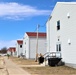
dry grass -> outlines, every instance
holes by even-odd
[[[34,61],[36,60],[34,60],[28,59],[30,60],[20,58],[14,57],[10,57],[11,60],[16,63],[20,65],[37,65],[39,63]]]
[[[76,69],[75,69],[68,67],[64,66],[52,67],[46,66],[44,67],[22,67],[23,69],[27,71],[33,75],[76,75]],[[34,65],[39,64],[33,60],[26,60],[19,58],[15,58],[11,57],[10,59],[16,63],[20,65]]]
[[[45,67],[26,67],[28,68],[24,67],[23,68],[23,69],[28,71],[29,72],[33,75],[35,74],[40,75],[58,75],[56,74],[61,75],[70,75],[75,74],[76,75],[76,69],[71,68],[64,66],[52,67],[47,66]]]

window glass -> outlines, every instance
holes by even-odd
[[[58,45],[56,45],[56,49],[58,52]]]
[[[59,44],[59,51],[61,51],[61,44]]]
[[[57,30],[60,30],[60,21],[61,20],[57,21]]]
[[[56,47],[56,51],[61,51],[61,44],[57,44]]]
[[[20,45],[20,48],[22,48],[22,45]]]

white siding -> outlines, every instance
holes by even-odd
[[[28,60],[29,57],[29,38],[27,34],[25,33],[23,41],[23,53]]]
[[[36,53],[36,45],[37,41],[36,43],[36,38],[30,38],[29,42],[30,42],[29,46],[30,48],[29,52],[30,50],[30,58],[35,58],[36,56],[35,57]]]
[[[29,53],[30,55],[29,51],[30,53],[29,42],[29,36],[28,39],[26,41],[26,58],[30,58],[30,56]]]
[[[11,55],[11,52],[9,51],[7,51],[7,54]]]
[[[16,42],[16,55],[18,58],[18,44]]]
[[[37,38],[35,37],[30,37],[25,33],[23,41],[23,54],[25,55],[27,59],[35,59],[36,55],[36,50]],[[39,55],[40,53],[45,54],[46,52],[46,38],[44,37],[40,38],[38,38],[38,51]],[[25,43],[26,41],[26,45]],[[26,53],[25,54],[25,52],[26,52]]]
[[[15,56],[15,52],[7,51],[7,54],[14,56]],[[11,53],[12,53],[12,54],[11,55]]]
[[[12,56],[15,56],[15,52],[12,52]]]
[[[30,39],[30,58],[35,58],[36,56],[36,49],[37,41],[36,37],[34,38],[35,37],[31,38]],[[46,53],[46,38],[38,38],[38,54],[41,54],[39,53],[44,54]]]
[[[23,44],[18,44],[17,42],[16,47],[17,57],[22,55],[20,54],[23,53]],[[22,45],[22,48],[20,48],[20,45]]]
[[[49,37],[50,33],[50,23],[48,19],[46,26],[47,27],[46,31],[47,29],[47,52],[50,52],[50,35]]]
[[[51,21],[50,19],[50,24],[47,25],[50,25],[50,35],[47,36],[50,37],[48,36],[52,37],[50,39],[50,44],[51,48],[50,51],[56,51],[56,44],[58,41],[58,37],[59,37],[61,44],[62,50],[61,50],[63,61],[65,61],[65,63],[74,64],[76,64],[76,19],[75,21],[76,17],[76,2],[75,4],[71,3],[72,4],[68,3],[57,3],[55,7],[51,16],[52,16]],[[59,19],[60,21],[60,29],[61,30],[57,31],[56,26],[56,24]],[[70,39],[71,43],[69,46],[68,41]],[[67,17],[67,15],[69,12],[70,18]]]

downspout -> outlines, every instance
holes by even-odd
[[[29,44],[28,42],[29,50],[29,60],[30,58],[30,38],[29,36],[29,42],[28,40]]]
[[[52,17],[53,16],[50,16],[48,22],[49,20],[49,53],[50,51],[50,21]]]
[[[50,51],[50,20],[49,22],[49,53]]]

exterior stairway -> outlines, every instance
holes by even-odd
[[[61,59],[61,53],[59,52],[48,52],[43,55],[45,59],[44,62],[40,65],[48,66],[46,65],[53,66],[57,65],[59,64],[57,63],[62,64],[58,62],[61,62],[62,57]]]

